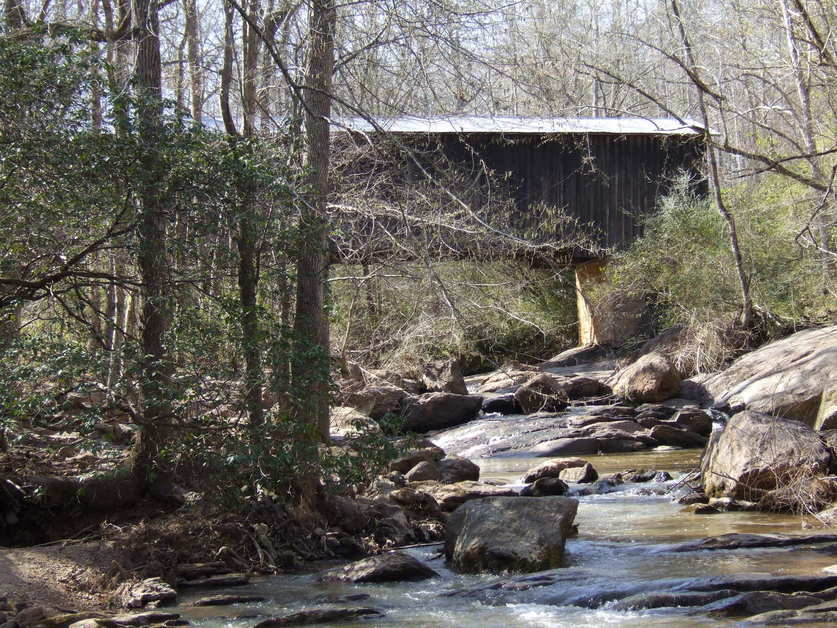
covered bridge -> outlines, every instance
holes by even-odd
[[[581,342],[617,342],[630,326],[623,319],[636,313],[611,311],[604,315],[592,313],[584,296],[584,285],[599,278],[605,262],[601,251],[624,249],[642,233],[643,217],[654,210],[660,197],[669,192],[677,178],[685,174],[699,193],[705,191],[701,170],[704,128],[692,121],[643,118],[541,118],[460,116],[426,117],[403,116],[376,120],[377,128],[362,118],[337,120],[336,127],[373,143],[381,134],[409,147],[432,148],[441,152],[449,163],[457,164],[465,171],[474,171],[476,164],[505,183],[515,211],[509,216],[509,229],[544,242],[559,238],[543,220],[544,207],[558,207],[582,224],[592,228],[596,246],[591,248],[571,247],[570,261],[576,269]],[[409,163],[398,166],[409,170]]]
[[[476,161],[505,182],[517,209],[511,226],[531,233],[541,205],[558,207],[580,222],[595,229],[599,246],[606,249],[618,249],[630,244],[641,232],[643,215],[653,211],[659,197],[668,192],[678,174],[685,172],[693,181],[700,181],[699,166],[703,156],[703,129],[696,123],[671,119],[630,118],[541,118],[456,116],[428,118],[406,116],[376,120],[380,131],[361,118],[341,120],[337,126],[372,138],[379,133],[389,134],[410,146],[438,146],[448,161],[472,170]],[[583,261],[584,252],[576,252],[577,261]],[[550,233],[539,233],[540,238],[548,238]]]

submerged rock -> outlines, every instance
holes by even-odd
[[[328,570],[319,575],[318,580],[322,582],[344,582],[359,583],[382,582],[418,581],[438,576],[436,572],[408,554],[397,551],[367,558],[343,566]]]
[[[620,611],[651,609],[670,607],[690,607],[703,606],[724,599],[739,595],[735,590],[722,590],[710,592],[663,592],[643,593],[632,595],[609,605],[609,609]]]
[[[577,500],[564,497],[525,497],[509,498],[499,497],[471,501],[458,509],[450,516],[445,542],[446,555],[455,569],[465,572],[528,572],[548,569],[561,564],[566,536],[570,536],[578,505]]]
[[[230,605],[240,603],[252,603],[265,601],[264,596],[252,595],[221,594],[221,595],[210,596],[201,598],[193,602],[193,606],[217,606]]]
[[[378,609],[370,608],[346,608],[340,609],[322,608],[320,609],[310,609],[279,617],[268,618],[257,623],[254,628],[272,628],[278,626],[292,626],[340,622],[371,617],[381,617],[385,614]]]
[[[822,603],[819,598],[800,593],[794,594],[781,593],[768,591],[755,591],[745,593],[726,600],[720,604],[714,605],[708,613],[710,617],[744,617],[777,610],[797,610]]]
[[[670,551],[677,552],[712,550],[731,550],[755,548],[769,548],[824,544],[837,542],[837,535],[809,535],[805,536],[775,535],[743,533],[731,533],[718,536],[708,537],[679,544],[673,547]]]

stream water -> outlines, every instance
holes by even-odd
[[[622,484],[617,492],[580,498],[578,517],[579,535],[567,541],[565,563],[555,584],[525,591],[487,596],[444,595],[496,580],[497,576],[455,574],[446,568],[438,545],[407,550],[437,571],[442,577],[415,583],[350,585],[317,583],[314,575],[283,575],[265,578],[228,592],[263,595],[267,602],[228,607],[189,608],[189,602],[209,592],[196,592],[182,596],[179,611],[196,626],[248,628],[261,619],[323,606],[346,607],[333,599],[352,594],[368,594],[368,598],[348,604],[383,610],[385,617],[358,622],[368,626],[508,628],[512,626],[709,626],[732,625],[733,620],[716,620],[694,609],[671,609],[620,611],[603,606],[594,610],[573,604],[583,597],[631,587],[665,591],[697,579],[743,573],[756,573],[777,575],[818,574],[837,561],[835,555],[809,548],[758,549],[677,553],[666,550],[671,543],[731,532],[806,534],[798,517],[739,512],[702,516],[686,513],[666,495],[649,495],[647,489],[662,490],[673,484],[684,470],[696,467],[699,451],[674,451],[601,456],[591,459],[601,475],[630,468],[653,468],[671,471],[676,479],[666,484]],[[544,459],[506,457],[480,460],[482,478],[515,482],[523,471]]]

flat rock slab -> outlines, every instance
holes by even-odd
[[[238,603],[252,603],[265,601],[265,597],[254,595],[223,595],[218,595],[201,598],[193,602],[193,606],[219,606],[230,605]]]
[[[625,417],[624,406],[612,406],[582,407],[570,407],[560,413],[539,413],[531,415],[482,416],[463,425],[437,432],[430,438],[449,455],[458,455],[470,459],[500,454],[534,454],[533,449],[542,443],[563,439],[574,439],[588,435],[587,427],[569,427],[569,421],[584,416],[597,415],[599,423],[607,421],[606,417],[618,415],[622,421]],[[582,449],[579,455],[569,448],[553,455],[558,456],[582,455],[586,453],[598,453],[598,443],[593,441],[592,446]],[[539,452],[543,455],[551,455],[548,450]]]
[[[814,427],[823,396],[837,378],[837,326],[804,330],[781,340],[767,344],[739,358],[728,368],[699,382],[709,401],[719,406],[724,405],[734,406],[743,405],[752,410],[802,421]]]
[[[256,624],[254,628],[272,628],[278,626],[291,626],[327,623],[374,617],[381,617],[385,614],[378,609],[368,608],[347,608],[345,609],[311,609],[279,617],[268,618]]]
[[[46,617],[37,621],[33,624],[39,628],[66,628],[76,623],[80,623],[86,621],[98,621],[101,623],[105,621],[108,616],[100,612],[91,611],[90,612],[64,613]]]
[[[676,552],[683,552],[707,550],[730,550],[756,548],[786,547],[804,545],[827,544],[837,542],[837,535],[830,534],[797,536],[752,534],[742,533],[733,533],[718,536],[705,538],[680,544],[669,550]]]
[[[220,561],[212,561],[214,562],[192,563],[183,563],[176,565],[175,570],[178,577],[182,579],[194,579],[198,578],[231,573],[232,570],[228,568],[226,564]]]
[[[739,596],[738,592],[731,590],[721,590],[710,592],[664,592],[642,593],[630,596],[609,605],[609,609],[620,611],[625,611],[677,607],[697,607],[706,605],[717,601]]]
[[[213,588],[231,586],[239,586],[249,584],[249,577],[245,574],[237,573],[220,575],[181,581],[178,584],[179,587],[198,587]]]
[[[781,610],[798,610],[808,607],[817,605],[822,602],[819,598],[803,594],[792,594],[763,591],[746,592],[712,606],[708,611],[709,617],[745,617],[767,612]]]
[[[162,623],[166,621],[179,619],[180,614],[167,612],[155,611],[149,611],[145,612],[115,616],[109,618],[113,623],[130,626],[145,626],[151,624]]]
[[[125,608],[141,608],[150,603],[155,602],[160,604],[175,600],[177,596],[176,590],[170,585],[158,577],[154,577],[135,583],[128,582],[120,585],[114,596],[118,604]]]
[[[323,582],[347,582],[356,583],[414,581],[419,581],[438,576],[436,572],[408,554],[401,552],[393,552],[374,556],[323,572],[317,579]]]
[[[472,500],[489,497],[516,497],[520,493],[514,488],[497,486],[485,483],[470,481],[463,481],[450,484],[441,484],[434,482],[420,482],[412,483],[411,487],[418,491],[431,495],[437,502],[442,511],[451,512],[463,504]]]

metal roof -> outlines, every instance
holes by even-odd
[[[697,135],[702,132],[703,126],[691,120],[680,121],[672,118],[549,118],[515,117],[447,116],[429,117],[401,116],[374,119],[376,123],[386,132],[401,134],[442,134],[465,133],[526,134],[555,134],[582,133],[628,135]],[[366,119],[358,117],[334,118],[332,124],[335,128],[369,133],[377,131]]]

